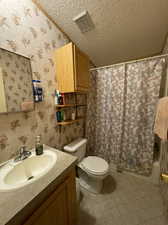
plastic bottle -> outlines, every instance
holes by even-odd
[[[43,90],[41,86],[41,81],[40,80],[36,80],[37,84],[37,91],[38,97],[38,101],[43,101]]]
[[[37,102],[39,101],[38,91],[37,82],[36,80],[32,80],[33,84],[33,89],[34,101]]]
[[[40,155],[43,154],[43,144],[41,144],[41,136],[37,136],[36,139],[35,147],[36,155]]]
[[[59,94],[58,99],[59,104],[62,105],[63,103],[63,98],[61,94]]]
[[[63,103],[65,106],[65,94],[63,93],[61,94]]]
[[[59,103],[59,91],[57,90],[55,90],[55,97],[54,95],[55,101],[55,105],[58,105]]]
[[[61,111],[57,111],[56,114],[56,116],[57,122],[61,122],[62,120],[61,116],[62,118],[61,113]]]
[[[64,111],[61,111],[61,121],[64,121]]]

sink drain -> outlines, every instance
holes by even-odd
[[[34,178],[34,176],[31,176],[27,179],[30,180]]]

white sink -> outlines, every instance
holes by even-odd
[[[52,169],[55,164],[57,160],[57,155],[53,151],[45,149],[43,154],[38,156],[37,157],[34,151],[33,151],[30,157],[24,160],[17,162],[17,163],[12,160],[4,166],[0,168],[0,191],[9,191],[11,190],[20,188],[33,182],[43,176]]]

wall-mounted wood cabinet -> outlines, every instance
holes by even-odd
[[[56,71],[56,76],[58,84],[58,89],[59,91],[64,93],[69,92],[83,92],[88,91],[89,87],[90,80],[89,77],[89,71],[90,63],[89,58],[72,43],[70,43],[58,49],[54,52],[54,59]]]

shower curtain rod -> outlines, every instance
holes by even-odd
[[[142,58],[144,59],[133,60],[121,63],[109,65],[107,66],[98,67],[90,69],[90,71],[93,71],[99,69],[109,68],[117,65],[121,65],[133,63],[152,59],[160,58],[168,56],[168,54],[161,54],[163,55],[159,55],[150,57]]]

